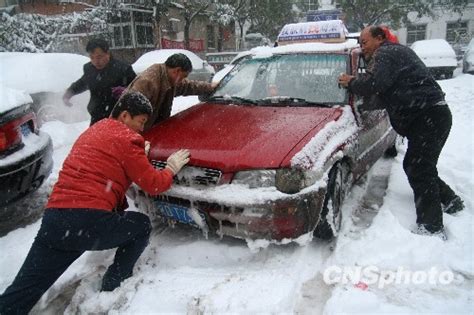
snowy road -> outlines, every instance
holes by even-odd
[[[449,241],[443,242],[437,238],[415,235],[410,232],[415,220],[413,197],[401,167],[406,143],[399,144],[399,155],[393,160],[380,160],[371,170],[367,182],[362,182],[353,188],[343,208],[342,229],[337,239],[329,243],[315,240],[304,246],[293,244],[282,246],[271,245],[258,251],[251,251],[245,242],[231,239],[219,240],[216,236],[206,240],[199,231],[186,227],[167,228],[157,227],[152,234],[151,243],[137,263],[134,276],[113,292],[99,292],[101,277],[113,257],[113,251],[87,253],[77,260],[55,284],[34,308],[33,313],[55,314],[63,310],[67,314],[89,314],[186,313],[190,314],[213,313],[281,313],[326,314],[347,313],[376,314],[389,313],[406,314],[425,313],[470,314],[474,308],[473,223],[472,208],[474,180],[473,161],[474,76],[458,74],[454,79],[439,81],[446,93],[454,119],[452,132],[439,161],[439,173],[465,200],[466,210],[457,217],[444,215]],[[25,256],[39,227],[39,221],[26,227],[18,229],[0,238],[0,291],[4,290],[13,279]],[[52,135],[55,149],[53,174],[46,184],[51,185],[56,179],[60,166],[72,143],[88,123],[66,124],[59,122],[44,124],[43,129]],[[342,269],[372,268],[375,278],[362,278],[355,283],[340,281],[330,284],[324,281],[329,271]],[[417,275],[399,283],[391,278],[401,268]],[[190,104],[178,99],[174,109],[179,110]],[[438,271],[433,278],[422,279],[433,267]],[[440,272],[453,278],[439,277]]]

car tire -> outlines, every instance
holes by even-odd
[[[314,231],[314,236],[321,239],[328,240],[336,236],[340,229],[342,220],[341,210],[344,199],[350,184],[352,182],[350,169],[346,163],[341,162],[337,162],[331,169],[329,173],[329,177],[327,186],[328,188],[325,195],[320,219]]]

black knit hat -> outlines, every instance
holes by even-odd
[[[144,114],[151,115],[153,111],[152,106],[150,102],[141,92],[135,91],[128,91],[123,94],[118,101],[114,107],[111,114],[112,118],[117,118],[121,112],[126,111],[133,117],[139,115]]]

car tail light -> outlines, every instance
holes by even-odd
[[[34,117],[31,113],[8,122],[0,126],[0,153],[13,149],[22,143],[22,127],[27,132],[32,132],[31,128],[34,128],[34,124],[28,124]]]

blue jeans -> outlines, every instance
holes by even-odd
[[[21,268],[13,282],[0,297],[0,314],[27,314],[40,298],[71,264],[87,250],[104,250],[118,247],[115,256],[114,260],[105,273],[102,284],[102,290],[110,291],[119,286],[122,281],[132,275],[134,265],[148,243],[151,227],[149,217],[141,213],[129,211],[119,213],[94,209],[46,209],[42,221],[41,227]]]

